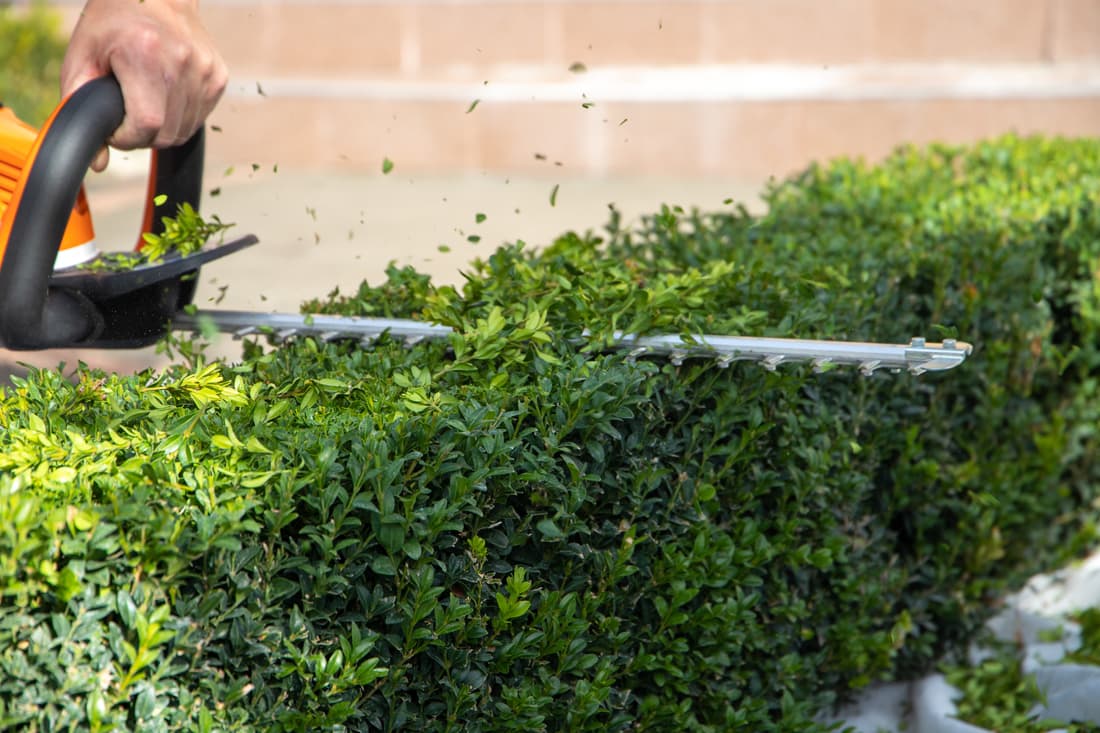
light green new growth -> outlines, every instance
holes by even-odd
[[[163,231],[158,234],[147,232],[142,235],[143,245],[138,252],[114,252],[104,254],[90,262],[79,266],[83,269],[102,271],[124,271],[148,264],[156,263],[171,255],[187,256],[199,251],[216,236],[222,234],[234,224],[222,222],[216,214],[205,220],[191,204],[185,202],[179,205],[175,217],[162,217]],[[162,196],[156,200],[164,201]]]

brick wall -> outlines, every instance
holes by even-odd
[[[575,175],[644,175],[757,178],[784,174],[812,159],[842,154],[880,156],[901,141],[964,140],[1010,131],[1100,135],[1100,0],[396,0],[268,2],[241,0],[203,0],[202,12],[231,66],[234,83],[215,116],[210,156],[215,163],[378,169],[383,156],[410,172],[499,171],[549,175],[560,167]],[[58,3],[73,18],[80,3]]]

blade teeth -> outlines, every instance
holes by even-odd
[[[764,358],[762,361],[762,366],[769,371],[776,371],[778,366],[786,360],[786,355],[774,355]]]
[[[859,365],[859,370],[863,376],[872,376],[875,370],[883,365],[880,360],[871,360],[863,362]]]
[[[845,342],[786,339],[749,338],[696,335],[686,342],[682,335],[660,334],[644,339],[616,333],[609,347],[617,346],[626,352],[626,361],[634,361],[644,356],[665,355],[671,364],[680,367],[687,359],[706,359],[719,368],[726,369],[736,360],[752,360],[772,372],[787,362],[809,362],[818,374],[839,365],[854,366],[866,377],[881,369],[918,375],[953,368],[964,361],[973,349],[969,343],[944,338],[941,343],[929,343],[922,337],[912,337],[908,344],[855,343],[851,348],[842,348]],[[410,347],[425,341],[446,340],[451,330],[400,319],[353,318],[345,322],[324,317],[315,326],[312,315],[299,320],[287,314],[257,314],[231,311],[223,314],[213,311],[194,316],[181,314],[172,322],[177,330],[201,331],[200,320],[204,316],[237,340],[262,334],[276,344],[307,335],[325,343],[345,339],[369,349],[381,338],[389,338]],[[795,342],[796,346],[787,348],[786,342]]]

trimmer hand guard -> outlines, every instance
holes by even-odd
[[[256,236],[248,235],[230,242],[209,247],[187,256],[171,255],[158,262],[142,264],[124,271],[95,270],[88,267],[72,268],[54,273],[50,280],[51,291],[62,292],[85,300],[97,314],[97,335],[72,345],[93,348],[139,348],[153,344],[167,333],[175,315],[192,302],[201,266],[257,243]]]

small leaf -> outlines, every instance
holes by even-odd
[[[124,590],[119,590],[116,595],[116,607],[120,617],[124,625],[129,628],[133,628],[137,615],[137,607],[129,593]]]
[[[378,535],[381,542],[388,552],[395,553],[403,548],[405,541],[405,532],[404,523],[401,517],[397,515],[391,515],[382,519],[381,526]]]
[[[549,352],[536,348],[535,351],[537,357],[541,360],[556,367],[564,363],[561,359]]]
[[[332,392],[343,392],[349,390],[349,384],[345,381],[332,378],[321,378],[316,380],[316,383],[327,391]]]
[[[387,157],[385,157],[382,164],[382,173],[387,176],[394,168],[394,163]]]
[[[55,469],[50,473],[49,478],[50,481],[58,483],[70,483],[77,478],[77,473],[74,468],[67,466],[62,466]]]
[[[271,452],[255,435],[250,435],[245,444],[246,449],[250,452],[268,454]]]
[[[220,450],[230,450],[234,447],[234,443],[227,435],[221,434],[217,434],[211,437],[211,442],[214,447]]]
[[[152,687],[145,687],[137,697],[134,706],[134,711],[137,716],[139,722],[146,722],[150,721],[154,714],[156,706],[156,698]]]
[[[371,568],[376,574],[386,576],[392,576],[396,575],[396,567],[392,559],[387,555],[379,555],[372,560],[371,564]]]
[[[249,488],[257,488],[264,485],[277,474],[273,471],[265,471],[252,474],[241,474],[241,478],[240,483],[242,487]]]
[[[537,523],[536,527],[547,540],[554,541],[563,539],[565,535],[557,526],[553,520],[549,518],[544,518]]]

